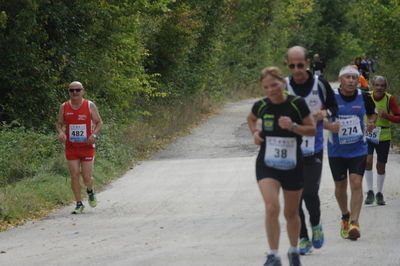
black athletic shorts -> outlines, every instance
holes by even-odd
[[[303,188],[303,163],[298,161],[296,168],[289,170],[280,170],[270,167],[266,166],[262,156],[258,156],[256,163],[256,173],[257,181],[266,178],[272,178],[280,182],[282,188],[286,190],[290,190],[294,191],[299,190]]]
[[[373,154],[375,148],[377,155],[377,161],[383,163],[387,163],[388,156],[390,147],[390,140],[386,140],[388,141],[381,141],[377,144],[371,143],[373,142],[368,141],[368,154],[371,155]]]
[[[352,174],[358,174],[362,176],[363,176],[365,170],[366,164],[366,155],[362,155],[364,156],[353,157],[355,158],[332,157],[329,158],[329,163],[333,178],[336,181],[341,181],[346,179],[347,177],[347,173]]]

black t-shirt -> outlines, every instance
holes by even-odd
[[[366,112],[367,115],[370,115],[375,114],[375,104],[372,98],[370,93],[363,91],[362,90],[362,94],[364,101]],[[340,88],[339,89],[339,93],[343,100],[347,102],[351,102],[355,99],[357,95],[356,90],[354,94],[350,96],[346,96],[342,94]]]
[[[335,96],[333,91],[329,83],[324,79],[320,77],[318,77],[319,81],[325,86],[326,92],[326,99],[323,99],[322,95],[325,95],[323,94],[321,86],[318,85],[318,90],[320,98],[323,104],[325,109],[329,110],[331,114],[331,116],[335,116],[337,114],[338,108]],[[309,78],[307,80],[304,84],[296,84],[293,78],[291,76],[289,79],[290,85],[293,89],[296,95],[303,97],[305,97],[310,94],[314,84],[314,77],[309,71],[308,74]]]
[[[252,109],[252,113],[256,116],[262,120],[262,130],[261,137],[265,138],[267,136],[292,137],[297,137],[297,150],[298,158],[301,158],[301,152],[300,148],[302,137],[298,135],[291,131],[284,129],[280,128],[278,124],[278,119],[282,116],[287,116],[291,118],[294,123],[302,124],[302,120],[310,114],[310,111],[304,99],[298,96],[289,95],[286,101],[280,104],[274,104],[267,98],[258,101],[253,105]],[[265,152],[265,140],[261,146],[260,153]]]

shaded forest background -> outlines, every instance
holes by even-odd
[[[108,116],[118,121],[128,121],[147,114],[149,105],[167,103],[171,100],[182,99],[202,94],[218,97],[238,88],[245,88],[255,81],[260,69],[271,64],[283,67],[284,55],[288,47],[297,44],[308,48],[311,53],[319,53],[333,73],[356,56],[378,57],[381,72],[386,73],[394,87],[400,83],[394,74],[399,64],[400,12],[399,1],[296,0],[292,1],[262,0],[114,0],[18,0],[10,1],[0,0],[0,121],[16,123],[25,127],[43,130],[53,130],[55,113],[59,105],[67,97],[66,88],[70,81],[79,80],[85,85],[89,98],[93,99]]]
[[[59,105],[68,98],[67,88],[70,81],[79,80],[84,84],[88,98],[96,102],[106,125],[98,142],[97,179],[104,183],[127,167],[138,154],[145,154],[158,145],[160,141],[193,123],[200,114],[208,112],[213,104],[255,88],[258,72],[267,65],[276,65],[284,68],[285,51],[292,45],[303,45],[311,54],[318,53],[328,66],[328,78],[334,80],[340,67],[350,63],[354,57],[367,56],[378,60],[378,72],[388,77],[392,93],[400,84],[397,68],[400,64],[400,3],[396,0],[289,0],[58,0],[0,0],[0,188],[0,217],[7,221],[22,215],[11,207],[18,199],[15,193],[30,198],[46,198],[46,203],[63,204],[71,199],[71,195],[54,194],[61,184],[53,183],[54,189],[48,187],[37,195],[24,187],[13,191],[6,186],[32,176],[43,182],[50,182],[54,176],[69,176],[62,153],[62,145],[56,142],[54,126]],[[19,207],[31,213],[37,207],[29,205]]]

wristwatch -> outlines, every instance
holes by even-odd
[[[292,131],[298,127],[299,125],[297,123],[293,122],[292,124],[291,131]]]

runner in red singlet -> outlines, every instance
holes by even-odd
[[[96,105],[92,102],[83,98],[84,92],[84,88],[80,82],[74,81],[69,86],[69,90],[70,100],[65,102],[60,106],[57,125],[58,136],[58,140],[65,143],[65,153],[71,176],[71,187],[75,197],[76,202],[76,206],[72,214],[82,213],[84,208],[81,198],[81,188],[79,178],[82,171],[83,181],[87,188],[87,192],[90,206],[95,207],[97,203],[93,186],[92,170],[93,170],[95,151],[95,142],[98,134],[101,129],[103,124]]]

